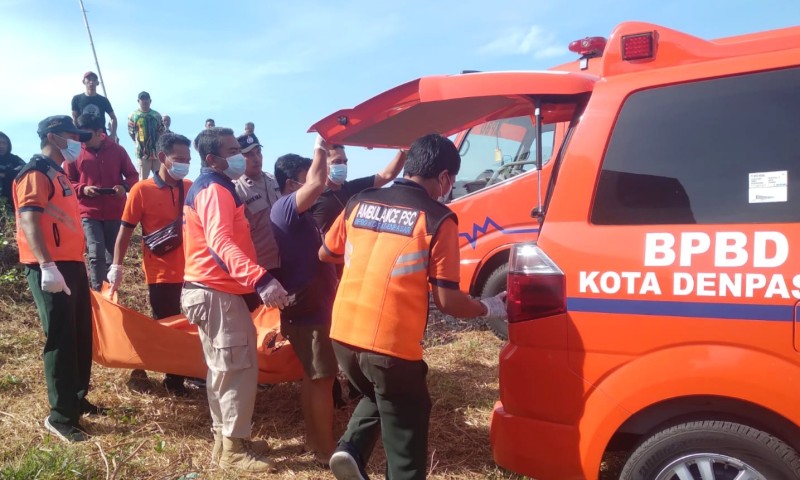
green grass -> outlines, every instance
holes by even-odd
[[[105,473],[98,470],[84,455],[80,455],[72,448],[56,444],[54,439],[41,445],[29,448],[20,458],[5,465],[0,470],[0,480],[15,480],[48,479],[59,480],[105,478]]]

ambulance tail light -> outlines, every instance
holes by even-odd
[[[621,36],[622,59],[625,61],[636,60],[651,58],[654,56],[655,40],[655,32],[647,32],[643,33]]]
[[[509,263],[508,287],[507,300],[508,322],[513,323],[561,314],[566,312],[566,289],[564,272],[535,244],[527,243],[512,246]]]

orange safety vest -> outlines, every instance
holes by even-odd
[[[41,211],[39,226],[47,249],[53,261],[84,261],[85,239],[80,217],[78,203],[73,186],[62,169],[49,158],[41,155],[35,155],[29,163],[23,168],[14,181],[13,198],[16,208],[17,231],[16,236],[21,264],[38,264],[39,262],[33,254],[21,227],[20,214],[26,211]],[[47,192],[29,192],[23,200],[18,198],[18,188],[23,182],[33,180],[26,175],[44,175],[48,178],[49,187]]]
[[[428,267],[432,240],[444,220],[456,216],[447,207],[431,199],[421,187],[405,182],[398,182],[390,188],[366,190],[351,199],[345,210],[346,227],[345,268],[333,308],[330,338],[353,346],[409,360],[421,360],[423,355],[421,344],[428,317],[429,295]]]

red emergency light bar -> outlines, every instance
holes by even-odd
[[[622,36],[621,42],[622,52],[622,59],[626,61],[650,58],[654,57],[655,32],[646,32],[638,34]]]
[[[572,41],[569,45],[569,50],[582,56],[601,56],[607,42],[606,38],[602,37],[587,37],[583,39]]]

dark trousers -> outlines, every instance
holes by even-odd
[[[423,361],[410,361],[356,348],[334,340],[333,347],[340,367],[349,380],[364,396],[355,408],[341,441],[350,443],[360,455],[365,466],[380,435],[382,439],[387,459],[386,480],[401,480],[422,479],[426,478],[427,447],[431,402],[426,382],[427,364]]]
[[[181,314],[180,300],[183,283],[160,283],[148,284],[149,296],[153,319],[160,319]],[[165,381],[172,383],[178,383],[182,384],[185,377],[178,375],[166,373]]]
[[[121,220],[109,220],[103,221],[86,218],[82,218],[82,225],[85,235],[91,286],[93,290],[100,291],[103,282],[107,280],[107,274],[113,260],[115,243],[121,224]]]
[[[46,339],[43,352],[44,370],[50,408],[50,421],[54,422],[77,425],[79,417],[79,403],[88,393],[92,360],[92,315],[89,283],[84,262],[55,262],[71,292],[71,296],[63,292],[49,293],[41,290],[41,268],[37,265],[25,265],[25,272],[38,312]]]
[[[183,283],[160,283],[148,284],[149,296],[150,304],[152,312],[152,316],[155,320],[181,314],[180,300]]]

